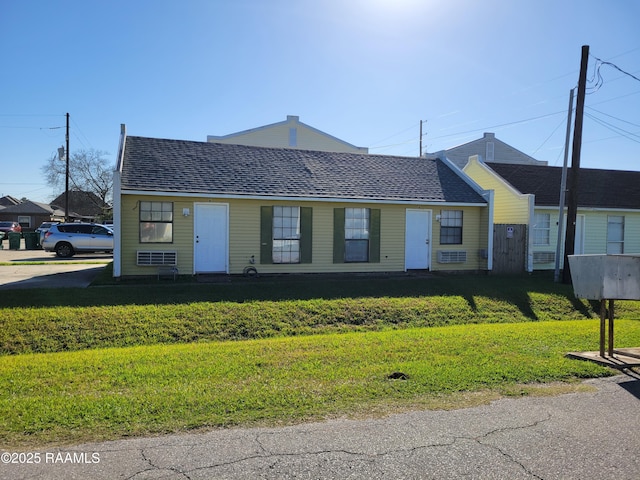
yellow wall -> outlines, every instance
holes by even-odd
[[[229,205],[229,274],[239,274],[250,264],[251,255],[255,258],[255,268],[261,273],[320,273],[343,272],[393,272],[404,271],[405,213],[407,208],[423,208],[432,211],[431,270],[451,271],[456,270],[486,270],[486,260],[480,258],[478,251],[487,248],[488,212],[487,207],[448,207],[448,209],[463,210],[463,245],[439,245],[440,232],[439,223],[436,217],[441,211],[440,207],[393,205],[369,203],[338,203],[326,202],[226,199],[205,199],[197,197],[171,197],[122,195],[121,256],[122,265],[121,272],[123,276],[156,274],[157,267],[136,267],[136,250],[178,251],[178,267],[180,274],[194,274],[193,244],[194,220],[194,203],[221,203]],[[266,205],[294,205],[313,208],[313,238],[312,249],[313,261],[309,264],[260,264],[260,207]],[[333,263],[333,209],[346,207],[376,208],[381,210],[380,263]],[[140,201],[174,201],[174,244],[139,244],[139,218],[138,205]],[[467,262],[462,264],[438,264],[437,250],[467,250]],[[190,209],[190,216],[182,216],[183,208]]]
[[[531,195],[519,193],[507,185],[485,166],[472,157],[463,170],[472,179],[485,190],[494,190],[494,223],[501,224],[529,224],[531,219],[529,219],[530,199]]]
[[[311,128],[300,122],[297,117],[289,116],[287,121],[233,134],[225,138],[209,137],[209,141],[223,143],[278,148],[294,148],[311,150],[338,152],[366,153],[367,149],[354,146],[315,129]],[[290,144],[290,129],[295,129],[295,145]]]

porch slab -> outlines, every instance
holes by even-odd
[[[634,347],[630,348],[622,348],[614,349],[612,356],[606,355],[602,358],[599,351],[589,352],[570,352],[565,355],[568,357],[583,360],[592,361],[607,366],[618,369],[625,369],[640,366],[640,347]]]

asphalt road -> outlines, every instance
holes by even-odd
[[[55,254],[41,250],[24,250],[24,241],[20,250],[8,250],[5,240],[4,249],[0,249],[0,290],[24,288],[83,288],[88,286],[93,280],[112,259],[112,255],[100,253],[90,254],[79,254],[69,259],[60,259]],[[34,265],[24,264],[24,262],[41,262],[42,264]],[[96,262],[105,262],[100,265]]]
[[[277,428],[224,429],[202,433],[131,439],[66,447],[35,450],[18,454],[3,453],[0,465],[0,479],[24,480],[29,479],[176,479],[434,479],[596,479],[637,480],[640,476],[640,380],[626,375],[586,381],[593,391],[549,397],[505,398],[484,406],[451,411],[418,411],[399,414],[380,419],[360,420],[337,419],[332,421]],[[37,458],[39,463],[26,464],[19,461]]]

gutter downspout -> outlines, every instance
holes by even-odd
[[[489,214],[488,223],[488,250],[487,265],[487,269],[490,273],[493,269],[493,263],[494,227],[494,202],[495,190],[486,190],[483,196],[487,199],[488,203],[488,210]]]
[[[113,268],[113,277],[118,279],[121,275],[121,264],[122,258],[121,237],[122,233],[121,222],[121,176],[124,159],[124,151],[126,144],[126,128],[125,124],[121,124],[121,129],[116,168],[113,177],[113,211],[114,233]]]

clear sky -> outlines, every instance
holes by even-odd
[[[423,150],[433,152],[480,138],[484,132],[494,132],[497,138],[538,159],[561,166],[570,89],[577,85],[582,45],[590,45],[589,80],[581,163],[583,167],[640,170],[640,82],[599,60],[609,62],[640,78],[640,1],[634,0],[65,0],[0,0],[0,194],[46,202],[59,194],[45,184],[41,168],[64,142],[65,112],[71,113],[70,150],[93,149],[106,151],[114,164],[122,122],[130,135],[206,141],[207,135],[223,135],[285,120],[287,115],[299,115],[300,121],[353,144],[369,148],[371,153],[416,156],[419,151],[419,123],[424,122]]]

